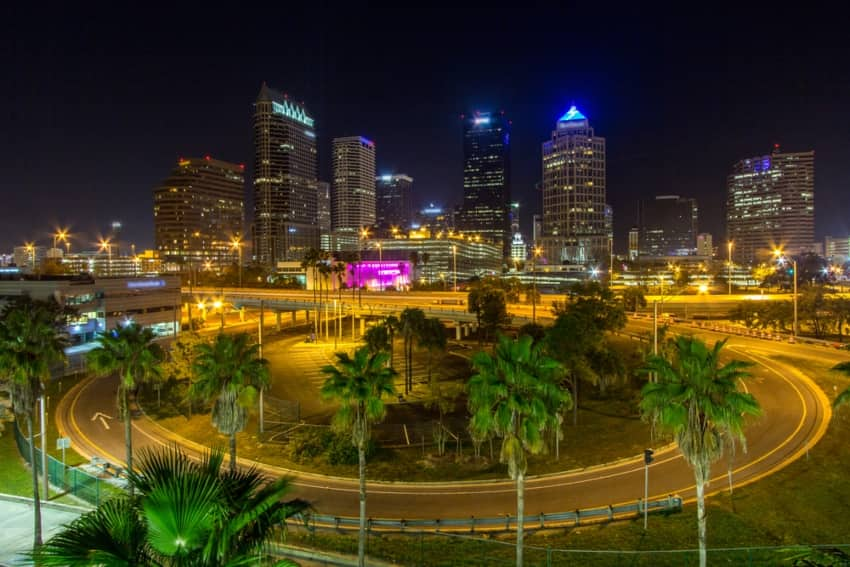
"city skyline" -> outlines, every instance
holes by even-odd
[[[262,80],[286,90],[310,109],[317,122],[319,179],[330,180],[330,139],[358,131],[380,145],[377,175],[403,171],[417,179],[416,204],[437,200],[451,207],[462,200],[461,113],[470,108],[502,109],[513,118],[513,198],[527,211],[523,231],[530,235],[530,221],[541,206],[533,185],[540,181],[539,148],[554,120],[575,102],[608,140],[608,191],[614,211],[617,250],[623,252],[636,198],[665,193],[692,195],[707,202],[701,209],[701,226],[719,242],[724,232],[722,208],[726,174],[737,160],[778,142],[789,152],[813,149],[818,153],[818,193],[836,206],[817,210],[816,236],[849,233],[846,188],[850,175],[842,157],[850,148],[841,133],[848,129],[839,103],[850,90],[846,72],[828,64],[837,54],[832,36],[814,31],[805,18],[795,24],[796,43],[773,45],[769,40],[781,37],[782,26],[754,31],[742,41],[732,30],[701,47],[700,38],[711,26],[677,25],[644,44],[623,20],[613,19],[598,32],[607,40],[580,61],[542,53],[539,45],[551,45],[545,17],[524,16],[511,24],[530,46],[513,48],[509,56],[452,70],[444,63],[465,60],[470,52],[460,23],[442,21],[435,13],[410,32],[410,42],[393,53],[373,53],[366,63],[367,81],[351,82],[358,64],[344,50],[347,34],[335,37],[343,17],[315,20],[318,49],[313,53],[289,47],[267,52],[270,43],[255,37],[239,52],[199,54],[192,41],[161,51],[147,52],[132,34],[120,39],[106,26],[93,26],[89,39],[70,37],[58,20],[27,36],[26,17],[6,52],[12,72],[6,77],[3,149],[9,210],[43,210],[44,224],[24,223],[10,215],[0,228],[0,244],[7,248],[32,240],[49,241],[52,227],[70,225],[75,233],[88,233],[74,247],[89,249],[114,218],[124,221],[125,240],[145,249],[154,245],[149,189],[179,156],[211,154],[230,162],[251,164],[251,103]],[[438,21],[447,41],[431,53],[426,47],[427,23]],[[61,94],[38,87],[45,78],[62,85]],[[118,45],[121,57],[101,54],[101,44]],[[186,73],[180,62],[196,61],[196,72]],[[645,146],[633,143],[637,137],[655,141]],[[390,75],[400,64],[406,73]],[[393,81],[373,80],[380,76],[393,76]],[[641,59],[640,71],[629,64]]]

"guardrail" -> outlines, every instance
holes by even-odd
[[[502,517],[464,518],[432,519],[394,519],[372,518],[367,519],[367,529],[371,532],[439,531],[444,532],[511,531],[515,529],[517,524],[517,516],[506,515]],[[644,502],[640,498],[632,503],[620,505],[577,510],[566,512],[524,516],[524,526],[528,529],[539,529],[580,525],[638,517],[644,513]],[[309,517],[306,525],[308,529],[359,530],[359,518],[314,514]],[[647,501],[646,508],[649,513],[670,513],[682,511],[682,498],[672,495],[665,498]]]

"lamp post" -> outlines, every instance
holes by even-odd
[[[238,281],[238,287],[241,288],[243,284],[242,283],[242,274],[243,270],[242,261],[242,243],[241,238],[237,237],[233,237],[231,241],[231,248],[236,247],[238,250],[238,268],[239,272]]]
[[[361,269],[363,250],[364,243],[368,237],[369,233],[368,228],[361,228],[360,237],[360,259],[358,263],[357,275],[358,297],[358,307],[362,309],[362,285],[361,278]]]
[[[380,242],[378,242],[377,245],[379,253],[379,259],[378,276],[381,293],[384,291],[384,284],[381,272],[382,262],[382,246]]]
[[[453,263],[453,289],[455,293],[458,291],[457,282],[457,268],[456,259],[457,245],[453,243],[452,247]]]
[[[731,276],[732,278],[732,253],[733,241],[729,240],[727,244],[728,252],[728,265],[727,276],[728,290],[728,294],[731,295],[732,283]]]
[[[794,318],[793,323],[793,336],[796,340],[798,329],[798,301],[797,282],[798,278],[797,273],[797,263],[796,259],[791,262],[793,262],[793,314]]]
[[[99,243],[100,251],[106,250],[108,255],[107,275],[111,275],[111,243],[109,239],[101,239]]]
[[[793,320],[792,335],[796,340],[798,329],[798,288],[797,263],[796,259],[792,259],[793,279]],[[783,255],[783,251],[779,249],[774,249],[774,256],[779,260],[781,260]]]
[[[538,256],[542,253],[542,249],[538,246],[535,245],[533,252],[532,275],[532,320],[533,324],[536,324],[536,305],[537,297],[536,274],[536,261]]]

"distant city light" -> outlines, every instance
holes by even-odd
[[[490,122],[490,118],[491,117],[488,116],[484,117],[478,117],[474,118],[474,124],[476,125],[485,124],[489,124]]]
[[[386,174],[381,176],[382,181],[391,181],[392,179],[392,175],[388,175]]]

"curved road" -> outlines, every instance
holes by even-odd
[[[776,354],[838,362],[847,358],[840,353],[820,347],[786,344],[745,337],[731,337],[728,346],[738,358],[748,358],[758,364],[754,369],[755,378],[747,382],[747,388],[759,399],[765,415],[747,428],[748,453],[736,457],[733,471],[736,486],[753,482],[780,469],[801,456],[823,436],[831,415],[829,401],[817,385],[792,365],[771,358]],[[503,481],[437,483],[370,482],[368,509],[370,517],[411,519],[489,517],[515,513],[514,483],[507,479]],[[529,478],[526,482],[526,514],[552,513],[636,501],[643,493],[644,472],[641,455],[620,462],[582,470]],[[98,413],[113,417],[117,381],[109,377],[82,382],[65,396],[57,408],[57,423],[61,434],[71,438],[75,449],[85,456],[99,455],[113,462],[123,462],[124,445],[121,424]],[[291,475],[298,496],[311,500],[320,513],[343,516],[358,515],[357,481],[295,472],[263,464],[262,469],[270,475]],[[674,447],[656,453],[656,461],[650,467],[650,498],[678,494],[687,501],[695,497],[692,472]],[[202,451],[202,447],[177,437],[144,416],[134,421],[134,442],[136,447],[152,446],[178,440],[191,452]],[[714,467],[710,490],[719,491],[726,488],[726,462],[717,462]],[[715,341],[723,335],[683,327],[683,332],[693,332]]]

